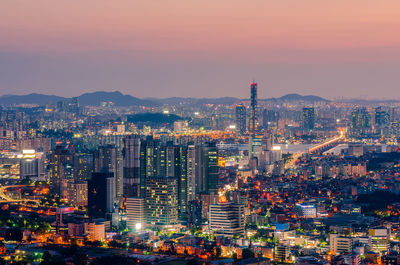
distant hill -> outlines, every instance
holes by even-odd
[[[9,105],[28,104],[45,105],[49,103],[55,103],[59,101],[66,100],[67,98],[57,96],[53,95],[46,95],[42,94],[32,93],[33,94],[23,95],[6,95],[0,96],[0,104],[5,105]]]
[[[383,104],[398,103],[400,100],[398,99],[363,99],[351,98],[349,99],[337,99],[333,101],[338,102],[339,102],[355,104],[362,105],[368,105]]]
[[[311,95],[307,95],[303,96],[298,94],[288,94],[278,98],[266,99],[266,101],[274,100],[279,101],[283,101],[287,102],[294,101],[298,101],[315,102],[329,102],[329,100],[323,98],[318,96]]]
[[[193,98],[171,97],[173,98],[157,99],[151,98],[150,100],[158,102],[161,104],[167,104],[171,105],[178,104],[191,104],[195,105],[208,104],[217,104],[230,105],[239,103],[241,101],[248,100],[250,99],[242,99],[233,97],[211,98]],[[294,101],[317,102],[329,102],[329,100],[323,98],[318,96],[308,95],[304,96],[297,94],[287,94],[287,95],[277,98],[259,99],[259,101],[282,101],[287,102]]]
[[[184,120],[181,117],[174,114],[153,113],[138,113],[140,114],[136,114],[128,116],[127,119],[129,122],[140,123],[144,123],[163,124],[167,124],[165,123],[171,124],[179,120]]]
[[[80,105],[85,106],[91,105],[96,106],[100,105],[103,101],[113,102],[115,106],[156,106],[160,104],[149,100],[141,99],[134,97],[130,95],[125,95],[120,92],[116,91],[117,92],[101,92],[85,93],[78,97]],[[51,104],[55,104],[60,101],[70,100],[70,98],[61,97],[57,96],[41,94],[32,93],[27,95],[6,95],[0,96],[0,104],[3,105],[33,104],[41,105]]]
[[[218,104],[229,105],[234,104],[241,100],[242,99],[232,97],[212,98],[192,98],[174,97],[170,97],[172,98],[157,99],[153,98],[149,98],[149,100],[155,101],[161,104],[175,105],[178,104],[191,104],[195,105],[210,104]]]
[[[113,102],[115,106],[131,106],[135,105],[140,106],[155,106],[160,104],[152,100],[141,99],[137,98],[130,95],[125,95],[118,91],[113,92],[101,92],[85,93],[78,97],[80,105],[86,106],[89,105],[93,106],[97,106],[101,104],[101,102],[108,101]]]
[[[249,98],[243,99],[232,97],[210,98],[191,98],[175,97],[159,99],[160,98],[150,98],[142,99],[134,97],[130,95],[124,94],[118,91],[110,92],[99,91],[99,92],[84,93],[78,97],[81,106],[99,106],[103,102],[113,102],[115,106],[143,106],[150,107],[164,105],[170,105],[187,104],[196,105],[211,104],[232,105],[248,99]],[[42,106],[50,103],[54,104],[60,101],[71,99],[69,98],[61,97],[53,95],[48,95],[34,93],[26,95],[6,95],[0,96],[0,105],[36,104]],[[317,96],[309,95],[304,96],[297,94],[289,94],[278,98],[260,99],[258,101],[270,101],[287,102],[294,101],[317,102],[321,101],[326,102],[330,101]]]

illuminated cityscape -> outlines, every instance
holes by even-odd
[[[311,99],[300,96],[290,99],[257,99],[257,83],[250,84],[249,99],[235,99],[227,103],[176,103],[160,104],[163,100],[155,101],[146,109],[135,106],[118,107],[109,102],[98,106],[80,104],[79,98],[34,107],[23,104],[4,104],[0,112],[1,130],[0,176],[2,260],[7,263],[71,262],[64,252],[73,250],[72,259],[80,258],[83,264],[93,264],[114,256],[135,263],[178,262],[268,264],[272,263],[333,264],[392,263],[398,249],[400,201],[398,180],[400,160],[398,140],[400,111],[398,103],[347,103],[316,97]]]
[[[0,264],[33,265],[368,265],[400,265],[400,99],[398,93],[400,61],[399,53],[400,1],[346,1],[213,1],[104,1],[18,1],[4,0],[0,8],[0,173]]]

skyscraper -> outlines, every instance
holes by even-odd
[[[89,216],[94,217],[99,217],[104,218],[107,213],[112,213],[115,200],[115,192],[114,173],[93,173],[91,178],[88,182],[88,210]]]
[[[351,115],[351,121],[350,125],[351,129],[360,129],[358,130],[369,129],[371,126],[371,116],[368,112],[366,108],[358,108],[353,111]]]
[[[151,137],[148,137],[147,139],[140,142],[140,150],[139,154],[140,160],[139,165],[140,163],[139,172],[139,188],[138,195],[134,196],[144,197],[146,192],[146,179],[157,176],[166,176],[166,154],[165,149],[161,148],[160,142],[155,140]]]
[[[305,107],[307,108],[303,108],[303,128],[307,130],[311,130],[314,129],[315,125],[315,112],[313,107]]]
[[[244,105],[242,104],[240,104],[236,106],[235,119],[236,117],[236,129],[239,134],[244,134],[246,131],[246,109]]]
[[[388,112],[381,110],[383,109],[379,107],[375,109],[375,127],[384,127],[389,125],[390,121],[390,115]]]
[[[187,173],[187,201],[191,201],[195,199],[197,194],[205,192],[216,192],[218,189],[219,169],[218,166],[218,150],[215,143],[208,143],[208,144],[196,146],[194,145],[189,145],[187,152]]]
[[[74,178],[75,182],[81,183],[90,179],[92,171],[93,171],[93,155],[85,154],[74,154],[73,160],[74,160],[73,164],[74,174]]]
[[[56,149],[51,151],[49,158],[50,187],[50,189],[53,194],[58,194],[62,198],[66,198],[67,194],[67,182],[74,181],[74,169],[73,164],[74,156],[66,147],[62,146],[57,146]]]
[[[145,141],[141,141],[140,146],[140,193],[142,198],[145,193],[146,187],[146,179],[158,176],[167,176],[176,178],[178,185],[178,203],[180,212],[185,212],[188,198],[187,167],[187,147],[173,145],[172,141],[164,144],[158,140],[148,137]]]
[[[266,109],[264,109],[263,112],[263,118],[262,116],[263,124],[262,122],[264,130],[265,129],[269,128],[271,122],[272,123],[278,123],[279,117],[279,112],[274,110]]]
[[[121,152],[113,145],[108,145],[99,148],[94,154],[94,172],[110,173],[114,173],[115,183],[116,198],[121,199],[123,190],[121,189],[123,188],[122,184],[123,180],[122,171],[122,159]]]
[[[188,145],[187,150],[187,168],[186,166],[187,174],[187,201],[189,202],[195,200],[196,190],[196,170],[197,166],[196,165],[196,146],[194,145]]]
[[[88,186],[87,182],[79,183],[75,183],[71,182],[67,184],[67,199],[69,203],[76,207],[83,207],[87,206],[88,202]]]
[[[97,148],[99,149],[94,152],[94,172],[105,172],[103,173],[111,172],[115,172],[116,170],[116,150],[114,146],[112,145],[106,145],[108,146],[104,146]]]
[[[124,139],[123,156],[123,195],[126,197],[130,197],[141,196],[140,191],[140,137],[137,135],[129,135]]]
[[[175,175],[178,181],[178,203],[180,212],[183,213],[187,211],[188,199],[188,187],[187,164],[187,157],[188,153],[187,148],[188,147],[179,146],[175,147],[175,154],[174,158],[175,162]]]
[[[40,176],[40,160],[35,158],[22,158],[20,161],[20,179],[24,179],[27,177],[36,177]]]
[[[146,179],[146,219],[148,224],[155,225],[172,225],[177,223],[178,219],[178,185],[177,181],[175,177],[161,176],[155,177],[150,177]]]
[[[205,167],[204,165],[206,180],[206,191],[209,192],[217,192],[218,190],[219,173],[218,162],[218,150],[216,146],[216,143],[210,143],[204,147],[204,157]]]
[[[251,102],[250,111],[251,111],[250,116],[249,133],[253,136],[255,135],[258,129],[257,112],[257,83],[253,82],[250,85],[251,93],[250,104]]]

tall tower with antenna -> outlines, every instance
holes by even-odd
[[[250,85],[251,94],[250,101],[251,105],[250,108],[250,117],[249,128],[249,132],[251,136],[255,136],[256,133],[258,128],[257,115],[257,89],[258,85],[257,83],[253,81]]]

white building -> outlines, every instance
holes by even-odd
[[[133,198],[127,198],[126,201],[127,224],[128,230],[138,232],[144,229],[146,223],[145,214],[145,199],[141,198],[131,197]]]
[[[105,239],[105,224],[102,222],[92,222],[88,223],[85,223],[85,233],[87,233],[90,240],[97,241],[101,241]]]
[[[336,254],[352,253],[353,249],[353,238],[349,237],[344,237],[340,236],[337,234],[330,234],[329,237],[330,251]]]
[[[209,207],[209,229],[217,234],[221,235],[232,236],[235,234],[244,234],[244,220],[245,222],[244,213],[244,206],[240,204],[237,204],[229,202],[220,202],[216,204],[211,204]]]
[[[316,216],[316,209],[315,205],[305,204],[296,204],[296,207],[295,207],[297,214],[298,217],[305,218],[315,218]]]

